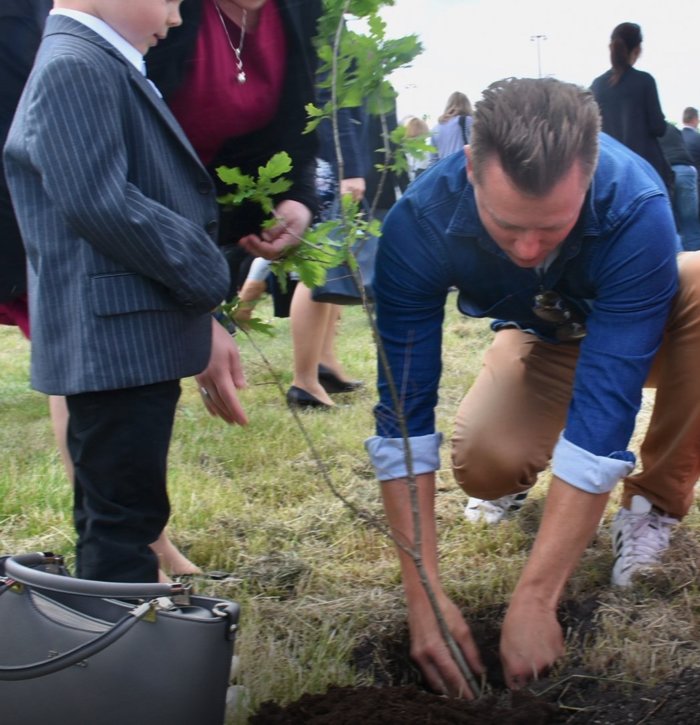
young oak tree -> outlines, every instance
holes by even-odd
[[[309,120],[306,131],[311,133],[324,119],[331,123],[337,161],[338,185],[343,176],[344,165],[339,134],[338,113],[343,109],[363,106],[368,113],[379,117],[382,129],[383,162],[377,166],[381,173],[379,187],[367,213],[348,195],[341,200],[339,219],[318,223],[306,232],[295,250],[270,266],[284,286],[288,273],[295,272],[306,286],[312,288],[324,282],[327,270],[346,262],[354,276],[374,339],[378,357],[388,380],[404,443],[413,525],[413,532],[389,531],[385,524],[363,511],[340,493],[297,412],[292,412],[326,485],[357,516],[390,537],[396,546],[408,554],[414,563],[450,653],[476,697],[480,689],[446,623],[424,568],[417,489],[402,402],[390,372],[356,259],[357,252],[369,237],[379,235],[380,225],[374,217],[378,198],[389,173],[407,173],[409,157],[430,153],[432,148],[424,137],[406,138],[404,126],[389,130],[386,117],[395,108],[396,93],[389,80],[393,71],[409,64],[423,50],[416,35],[393,39],[386,38],[386,23],[381,17],[381,9],[394,4],[394,0],[324,0],[324,12],[319,24],[317,43],[319,59],[319,88],[328,92],[329,100],[321,106],[307,105]],[[242,174],[239,169],[219,168],[216,173],[232,189],[218,200],[224,205],[235,205],[246,199],[256,201],[269,216],[268,225],[275,225],[273,196],[287,190],[289,183],[284,175],[292,168],[288,154],[279,153],[260,169],[256,178]],[[363,33],[348,29],[347,16],[362,20],[367,30]],[[232,319],[238,302],[222,305],[222,312]],[[254,317],[249,329],[266,329]],[[259,346],[254,344],[268,366],[272,369]],[[280,380],[275,378],[280,392],[285,393]]]

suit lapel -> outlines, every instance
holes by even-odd
[[[161,118],[170,131],[187,150],[203,171],[206,171],[192,145],[165,102],[148,79],[129,63],[127,62],[129,69],[129,77],[132,84],[143,96]]]

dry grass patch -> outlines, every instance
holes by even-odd
[[[246,687],[251,713],[265,699],[288,703],[308,692],[322,692],[329,684],[397,683],[416,679],[409,663],[404,600],[392,544],[364,519],[358,519],[329,490],[270,373],[244,338],[240,343],[250,385],[241,395],[251,421],[245,429],[228,427],[206,414],[193,381],[184,381],[170,457],[171,536],[204,569],[231,572],[230,580],[201,582],[201,592],[236,599],[242,606],[239,682]],[[565,599],[578,604],[564,611],[570,631],[570,657],[565,665],[580,661],[593,673],[616,678],[660,680],[688,665],[700,666],[700,597],[698,574],[700,515],[696,507],[674,538],[673,559],[628,592],[613,591],[608,584],[612,559],[608,526],[620,496],[613,495],[602,527],[568,586]],[[0,440],[6,463],[0,473],[0,545],[5,553],[47,549],[72,555],[71,496],[51,434],[45,397],[28,390],[28,345],[15,330],[0,328]],[[467,499],[451,478],[448,447],[444,445],[436,505],[445,589],[479,625],[485,647],[496,648],[501,617],[538,527],[549,478],[545,471],[519,516],[496,528],[468,525],[462,513]],[[381,518],[380,494],[362,444],[373,431],[375,362],[371,338],[361,310],[347,308],[344,312],[339,352],[351,377],[363,379],[367,386],[355,395],[339,396],[336,411],[303,413],[302,419],[337,488],[370,518]],[[492,338],[486,321],[459,318],[450,295],[445,328],[443,381],[437,413],[438,427],[449,441],[457,405],[479,371],[483,354]],[[259,340],[285,387],[291,380],[291,346],[288,321],[276,320],[277,337]],[[639,446],[654,395],[646,395],[633,446]]]

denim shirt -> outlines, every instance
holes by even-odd
[[[641,402],[642,388],[663,336],[665,323],[678,285],[676,233],[670,205],[660,178],[648,163],[605,134],[601,134],[599,162],[576,225],[559,247],[559,253],[544,272],[515,266],[492,240],[478,218],[473,189],[467,179],[463,152],[448,157],[421,175],[386,217],[378,250],[375,281],[377,324],[407,425],[413,474],[427,473],[439,469],[440,434],[435,432],[435,409],[441,372],[442,328],[448,289],[458,288],[458,309],[467,316],[492,319],[492,330],[515,326],[555,343],[555,326],[539,319],[533,312],[534,296],[542,290],[554,290],[585,323],[588,332],[580,344],[580,349],[566,425],[553,453],[553,472],[570,484],[591,492],[607,492],[634,467],[635,457],[627,448]],[[378,374],[379,402],[375,408],[376,435],[365,442],[380,481],[408,475],[402,434],[390,387],[380,362]]]

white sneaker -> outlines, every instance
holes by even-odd
[[[508,495],[494,500],[484,500],[471,496],[464,510],[464,514],[467,520],[471,522],[478,522],[483,521],[489,524],[497,524],[506,517],[519,511],[527,498],[528,492],[524,492],[516,494]]]
[[[658,563],[664,551],[668,548],[672,527],[679,523],[678,519],[664,514],[653,508],[651,503],[641,495],[633,495],[630,509],[621,508],[617,513],[611,525],[613,551],[615,559],[612,574],[612,584],[619,586],[629,586],[633,575],[640,570],[650,567]]]

